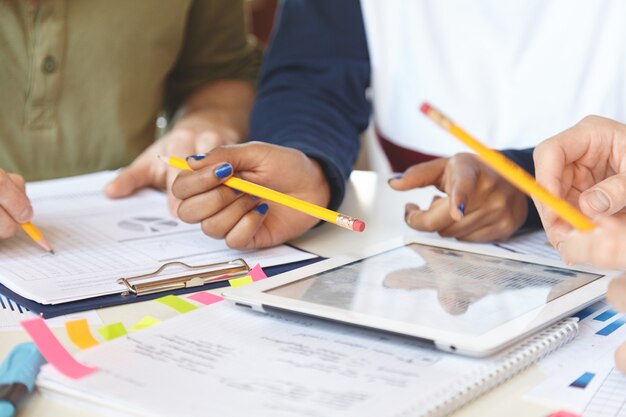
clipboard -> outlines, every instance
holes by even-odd
[[[176,295],[229,286],[228,279],[236,277],[229,275],[228,268],[232,268],[242,264],[232,263],[244,259],[239,258],[230,261],[213,264],[200,265],[196,268],[188,265],[187,274],[181,274],[179,280],[186,284],[169,282],[170,278],[157,279],[152,282],[160,282],[158,291],[147,292],[142,286],[135,286],[149,281],[176,265],[166,264],[149,274],[127,277],[121,277],[118,282],[125,279],[127,283],[141,290],[139,295],[129,288],[126,283],[121,282],[121,292],[117,294],[112,294],[52,305],[38,303],[21,296],[0,283],[0,293],[34,313],[38,314],[44,318],[50,318],[82,311],[151,300],[167,295]],[[317,262],[325,258],[317,257],[311,259],[264,268],[264,272],[269,277]],[[224,266],[221,276],[218,272],[212,276],[199,277],[193,276],[202,272],[198,270],[205,267],[208,272],[214,264]],[[246,275],[250,267],[244,262],[248,270],[239,277]],[[185,266],[178,265],[183,271]],[[229,274],[238,274],[236,270]],[[200,283],[199,278],[205,282]],[[191,281],[189,285],[184,282]]]

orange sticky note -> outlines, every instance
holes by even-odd
[[[73,379],[79,379],[89,375],[97,371],[97,368],[84,365],[74,359],[74,357],[65,349],[52,332],[42,318],[36,318],[20,322],[22,326],[30,336],[33,341],[45,359],[61,373],[66,376]]]
[[[98,340],[95,339],[92,335],[89,328],[87,319],[81,319],[79,320],[69,321],[65,323],[66,331],[70,339],[78,348],[82,349],[86,349],[99,344]]]
[[[260,265],[259,263],[250,270],[250,275],[252,279],[254,282],[262,280],[267,278],[266,274],[265,274]]]
[[[210,293],[206,292],[200,292],[191,295],[187,297],[187,298],[205,305],[209,305],[223,300],[223,297]]]

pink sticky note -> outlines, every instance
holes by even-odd
[[[22,326],[30,336],[37,347],[46,360],[51,364],[60,372],[66,376],[73,379],[80,379],[97,371],[97,368],[89,367],[82,364],[75,360],[73,356],[66,350],[51,331],[45,322],[42,318],[36,318],[20,322]]]
[[[187,297],[187,298],[195,301],[205,305],[209,305],[223,300],[223,297],[218,296],[214,294],[206,292],[200,292],[191,295]]]
[[[559,410],[549,415],[548,417],[580,417],[579,415],[565,410]]]
[[[266,274],[265,274],[260,265],[259,263],[250,270],[250,275],[255,282],[258,281],[262,280],[267,278]]]

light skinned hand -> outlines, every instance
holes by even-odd
[[[126,197],[143,188],[150,187],[167,191],[168,205],[170,211],[175,217],[180,201],[171,194],[171,186],[180,170],[170,167],[159,158],[159,156],[175,156],[184,158],[188,156],[205,153],[218,146],[237,142],[237,136],[234,131],[221,127],[208,125],[201,129],[175,128],[158,140],[141,154],[127,167],[121,170],[118,176],[105,187],[105,194],[111,198],[121,198]]]
[[[454,237],[460,240],[476,242],[485,242],[507,239],[524,224],[528,211],[528,205],[525,195],[501,177],[472,154],[462,153],[450,158],[440,158],[410,167],[401,178],[393,178],[388,182],[393,189],[403,191],[433,185],[448,196],[444,198],[435,197],[428,209],[423,209],[414,204],[407,204],[405,208],[405,220],[409,226],[417,230],[431,232],[438,232],[441,236]],[[460,204],[464,205],[464,215],[459,209]]]
[[[612,280],[609,285],[607,295],[608,302],[619,312],[626,313],[626,274]],[[615,351],[615,362],[616,366],[622,373],[626,374],[626,343],[624,343]]]
[[[319,222],[316,218],[287,207],[262,200],[239,192],[221,184],[232,175],[321,206],[326,207],[330,200],[330,189],[320,165],[298,150],[264,143],[252,142],[246,144],[218,147],[207,154],[186,159],[194,171],[182,171],[173,183],[172,190],[174,196],[182,201],[178,210],[179,219],[189,223],[200,223],[203,232],[212,238],[223,239],[229,247],[238,249],[261,248],[277,245],[299,236]]]
[[[564,261],[570,265],[588,263],[602,268],[617,269],[626,269],[626,224],[626,218],[622,213],[608,217],[597,219],[597,227],[590,231],[585,233],[575,230],[563,235],[559,244],[558,249]]]
[[[553,194],[566,199],[569,203],[578,208],[587,216],[593,219],[622,212],[626,203],[626,125],[598,116],[588,116],[574,126],[536,146],[533,157],[535,162],[536,180]],[[573,228],[539,201],[535,200],[544,228],[551,243],[558,248],[560,243]]]
[[[31,220],[33,215],[33,210],[25,191],[25,183],[24,178],[16,174],[6,172],[0,169],[0,238],[3,239],[13,237],[21,223],[25,223]]]

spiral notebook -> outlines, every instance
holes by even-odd
[[[77,359],[87,365],[98,368],[98,372],[79,380],[69,380],[47,365],[37,381],[42,393],[80,402],[89,407],[106,407],[107,411],[139,416],[194,416],[219,415],[223,417],[249,415],[278,417],[297,416],[315,417],[340,416],[444,416],[506,380],[575,337],[577,330],[577,319],[565,319],[500,355],[487,359],[474,359],[446,353],[419,345],[415,340],[301,317],[263,315],[221,302],[191,312],[150,328],[79,353]]]

